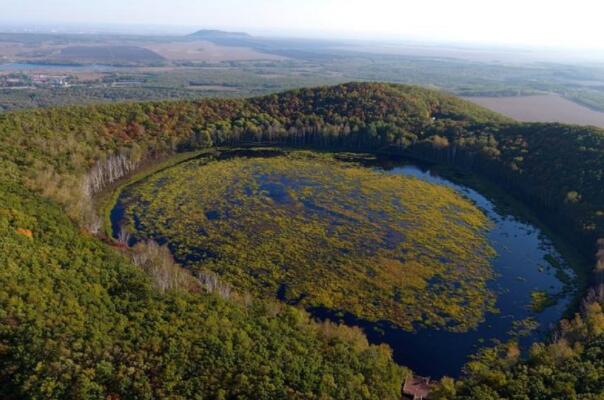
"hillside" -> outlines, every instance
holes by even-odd
[[[205,29],[194,32],[188,36],[197,38],[206,39],[227,39],[225,38],[232,39],[242,39],[251,38],[252,36],[246,33],[242,32],[232,32],[217,30],[212,30]]]
[[[213,398],[339,398],[396,399],[406,371],[392,363],[388,349],[369,345],[358,330],[314,323],[299,309],[241,296],[225,296],[220,287],[201,284],[175,266],[166,253],[150,246],[146,263],[141,263],[134,250],[112,248],[98,239],[102,221],[92,199],[121,177],[182,151],[255,142],[283,145],[401,153],[474,172],[500,185],[548,217],[547,223],[561,235],[574,238],[585,255],[595,251],[596,238],[604,237],[604,130],[549,124],[520,124],[442,93],[409,86],[356,84],[299,90],[248,100],[219,100],[121,104],[28,111],[0,114],[0,233],[4,239],[0,245],[0,398],[190,398],[202,393]],[[582,315],[564,324],[560,339],[549,346],[538,345],[527,364],[511,351],[505,362],[489,352],[467,368],[467,378],[455,386],[447,380],[440,391],[450,398],[494,398],[562,398],[602,393],[601,364],[597,359],[604,327],[601,291],[594,291],[586,300]],[[141,272],[165,267],[169,286]],[[526,383],[537,373],[541,387]],[[563,385],[550,387],[547,380],[565,381]],[[555,367],[560,365],[573,366],[572,373]]]
[[[187,38],[208,41],[217,44],[227,46],[239,46],[244,47],[251,46],[258,43],[257,42],[254,37],[244,32],[233,32],[217,30],[207,30],[203,29],[193,33],[187,36]]]

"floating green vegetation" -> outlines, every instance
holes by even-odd
[[[193,160],[161,172],[128,189],[122,199],[125,206],[125,228],[137,237],[168,242],[176,258],[192,270],[212,271],[238,289],[262,296],[274,297],[305,306],[319,306],[348,312],[368,320],[388,320],[410,331],[416,326],[445,328],[454,331],[463,331],[474,327],[483,319],[485,312],[494,308],[495,297],[486,286],[493,275],[489,260],[495,255],[484,234],[490,225],[485,215],[470,202],[451,189],[410,177],[388,175],[353,163],[336,160],[332,155],[298,151],[271,157],[235,157],[222,160],[206,159]]]
[[[512,322],[512,329],[507,333],[511,336],[519,337],[528,336],[540,327],[538,321],[531,317],[522,320],[514,321]]]
[[[543,291],[533,291],[531,294],[531,310],[536,313],[539,313],[543,311],[547,308],[555,304],[556,303],[556,299],[548,294],[547,292]]]

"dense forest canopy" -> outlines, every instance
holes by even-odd
[[[165,251],[146,243],[146,248],[114,250],[92,235],[101,232],[102,219],[94,203],[95,196],[117,180],[176,152],[253,142],[282,145],[400,153],[474,172],[502,186],[534,208],[556,232],[569,238],[586,255],[594,253],[597,239],[604,236],[604,131],[595,128],[544,124],[519,124],[440,92],[408,86],[352,83],[333,87],[300,90],[248,100],[216,100],[118,104],[28,111],[0,114],[0,268],[0,395],[4,398],[202,398],[201,393],[212,398],[397,398],[405,371],[393,363],[387,349],[369,345],[360,333],[352,328],[314,324],[299,310],[230,293],[217,282],[199,282],[178,269]],[[466,367],[466,377],[457,383],[445,380],[436,395],[445,398],[595,398],[603,392],[602,348],[604,291],[596,285],[575,318],[562,324],[552,343],[535,345],[527,361],[521,360],[513,346],[485,351]],[[158,273],[169,274],[168,285],[158,286]]]

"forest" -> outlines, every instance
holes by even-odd
[[[466,367],[460,380],[444,379],[433,395],[445,399],[595,399],[603,393],[604,367],[601,355],[604,350],[604,292],[602,283],[604,236],[604,131],[595,128],[549,124],[517,123],[441,92],[394,84],[354,83],[300,90],[245,100],[210,100],[115,104],[0,113],[0,226],[2,237],[0,257],[0,395],[4,398],[336,398],[397,399],[407,370],[393,363],[385,346],[371,346],[357,329],[312,322],[300,309],[235,293],[212,279],[199,280],[179,268],[165,251],[149,243],[128,250],[103,236],[103,218],[94,202],[98,195],[141,168],[163,161],[180,152],[253,143],[383,153],[402,154],[477,174],[505,189],[537,212],[552,229],[575,246],[596,268],[586,272],[592,285],[575,314],[555,328],[548,343],[535,344],[524,358],[513,342],[481,351]]]

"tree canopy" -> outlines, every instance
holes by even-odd
[[[399,153],[472,171],[500,185],[541,213],[548,224],[570,239],[587,254],[595,250],[596,239],[604,236],[604,131],[595,128],[549,124],[520,124],[443,93],[414,87],[385,84],[354,83],[330,87],[299,90],[247,100],[214,100],[116,104],[0,113],[0,397],[10,398],[337,398],[398,399],[405,371],[393,363],[386,347],[368,345],[362,334],[352,328],[312,323],[301,310],[265,301],[221,295],[198,282],[171,290],[156,290],[152,278],[133,262],[127,249],[115,250],[91,234],[99,230],[99,216],[93,201],[97,193],[147,164],[180,151],[251,143]],[[456,384],[446,381],[439,390],[445,398],[595,398],[602,393],[602,296],[597,289],[586,301],[582,315],[562,325],[559,340],[535,346],[527,361],[520,360],[509,347],[502,362],[501,349],[489,349],[467,366],[466,377]]]

